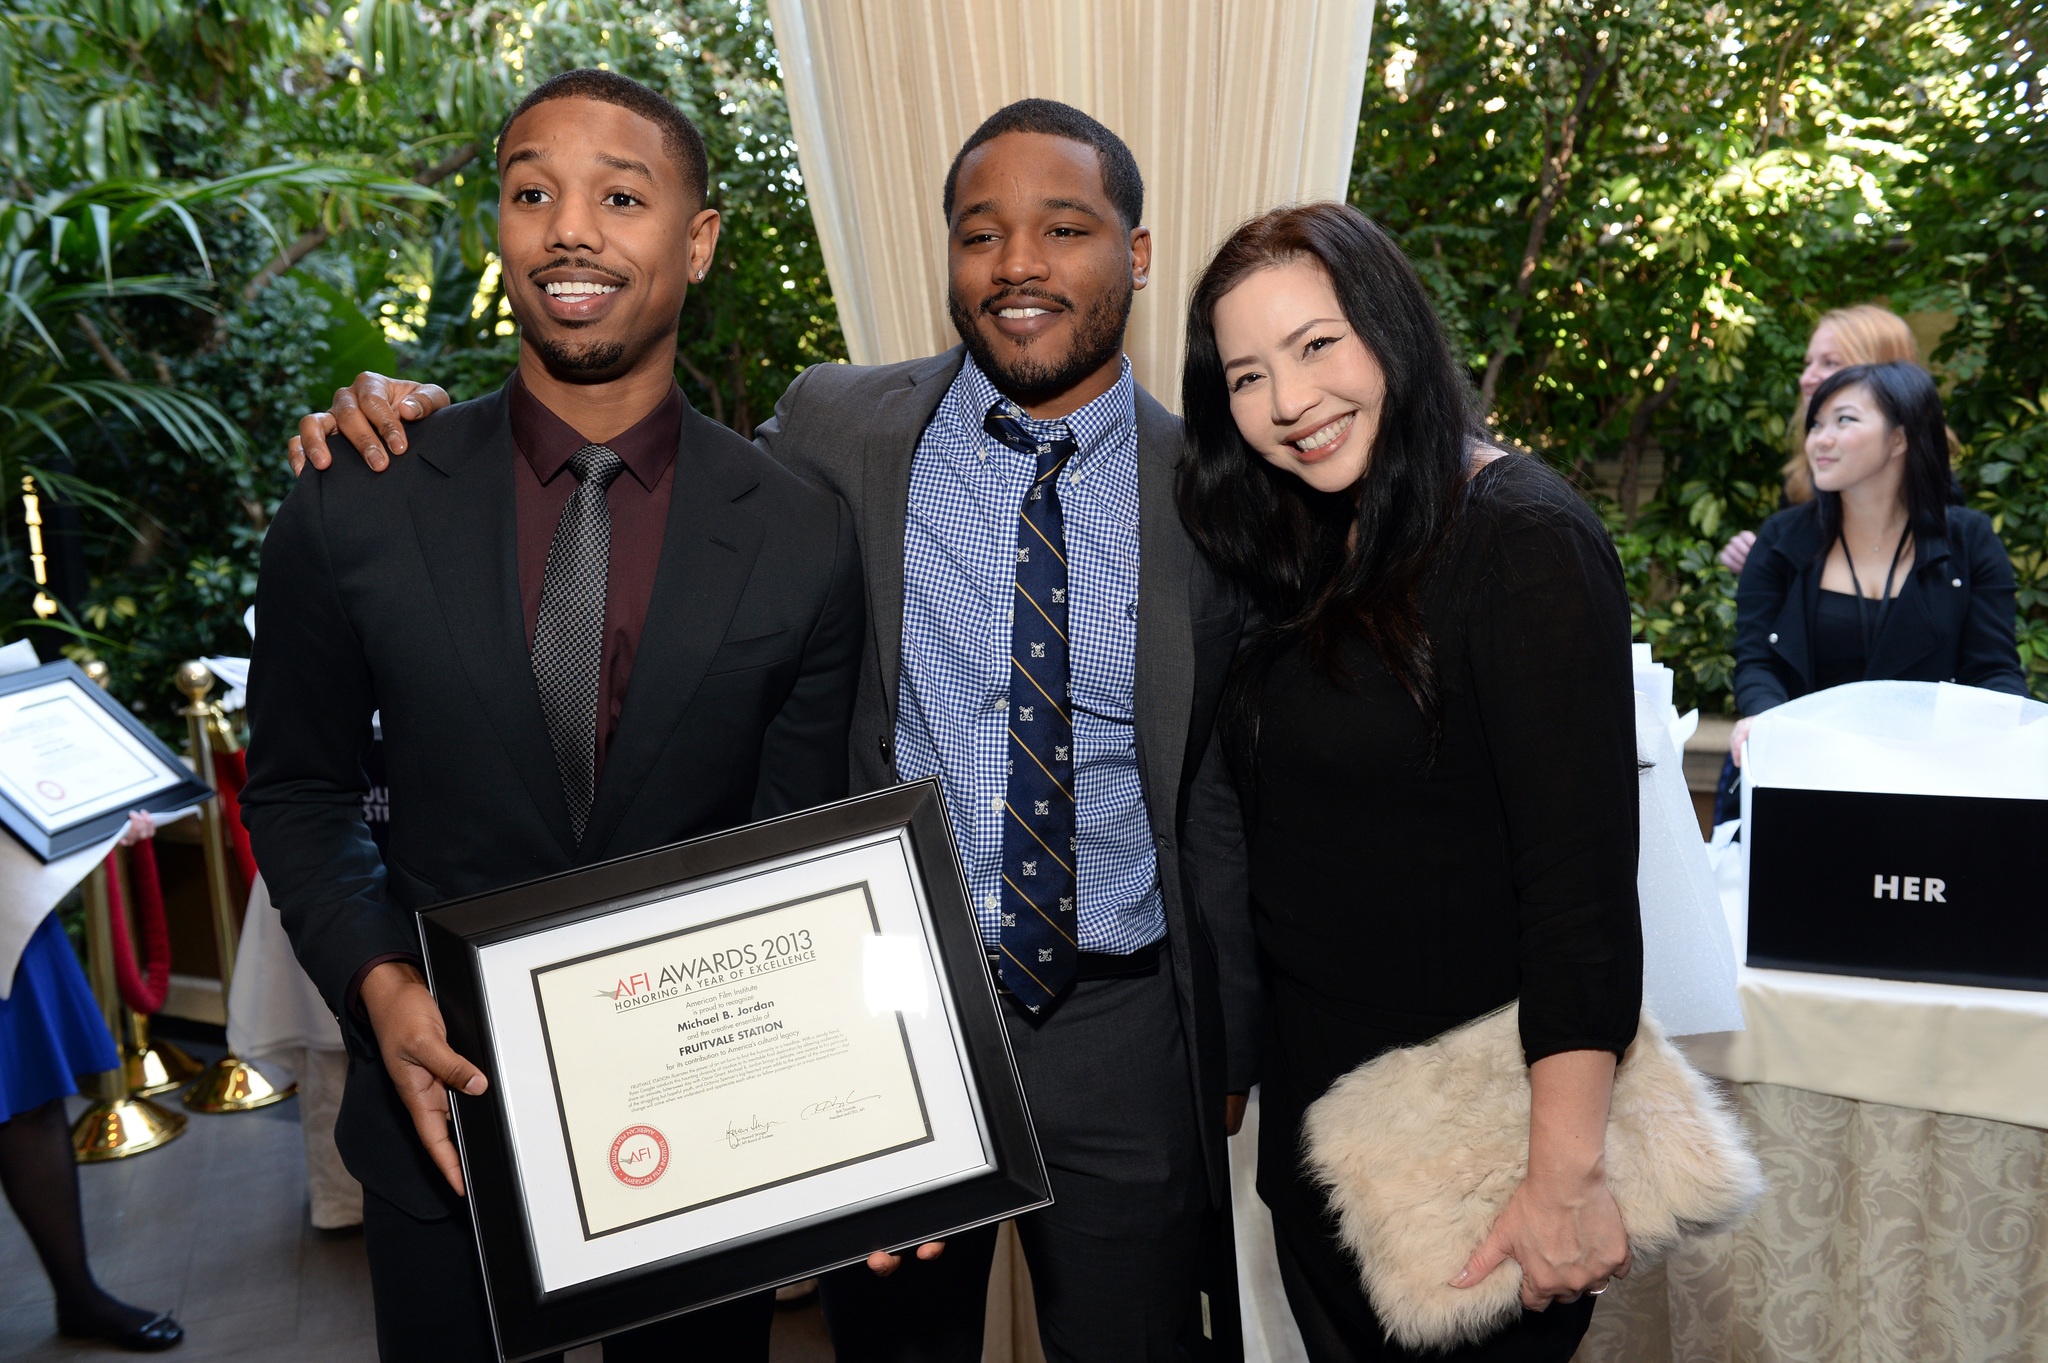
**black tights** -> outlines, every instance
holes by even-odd
[[[69,1334],[101,1335],[127,1333],[147,1324],[153,1313],[127,1305],[107,1293],[95,1282],[87,1261],[77,1171],[62,1097],[0,1122],[0,1187],[38,1252],[55,1293],[60,1329]]]

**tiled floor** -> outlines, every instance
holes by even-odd
[[[367,1270],[360,1233],[315,1231],[308,1222],[297,1101],[289,1100],[255,1112],[221,1116],[193,1115],[185,1135],[165,1147],[123,1161],[80,1167],[89,1248],[96,1275],[110,1291],[139,1306],[172,1311],[187,1329],[186,1342],[167,1357],[180,1363],[288,1359],[295,1363],[376,1363]],[[21,1362],[116,1357],[109,1347],[57,1337],[50,1289],[25,1235],[10,1214],[0,1210],[0,1359]],[[774,1363],[829,1363],[832,1356],[816,1301],[777,1317],[773,1347]],[[569,1363],[600,1363],[594,1346],[571,1354]]]
[[[374,1363],[376,1355],[361,1234],[312,1230],[305,1211],[303,1154],[295,1099],[253,1112],[210,1117],[193,1114],[185,1134],[165,1147],[125,1160],[79,1168],[90,1252],[95,1274],[111,1292],[141,1307],[172,1311],[187,1328],[187,1340],[175,1356],[185,1360],[293,1358],[308,1363]],[[10,1216],[0,1220],[0,1358],[46,1360],[112,1355],[106,1347],[57,1337],[50,1289],[24,1233]]]

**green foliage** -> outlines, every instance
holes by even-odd
[[[844,356],[843,343],[801,179],[764,6],[726,0],[693,0],[680,6],[619,2],[584,8],[576,21],[534,25],[530,67],[536,74],[602,63],[661,91],[698,123],[712,170],[707,204],[723,214],[721,243],[709,278],[691,291],[680,332],[679,377],[694,404],[745,435],[768,414],[786,386],[804,367]],[[495,203],[496,177],[481,173],[475,177]],[[438,358],[431,373],[447,387]],[[459,396],[474,396],[477,389],[450,389]],[[498,317],[494,298],[484,316]]]
[[[713,169],[710,202],[726,219],[716,266],[685,309],[678,377],[694,403],[747,433],[798,370],[843,351],[797,164],[764,7],[756,0],[540,0],[450,9],[392,0],[314,8],[275,0],[0,0],[0,242],[13,273],[0,273],[0,477],[31,467],[80,504],[91,585],[69,623],[74,652],[108,660],[117,692],[170,733],[175,665],[201,653],[242,653],[261,532],[290,484],[281,450],[300,413],[366,368],[432,378],[463,399],[501,384],[518,358],[495,258],[497,184],[490,150],[503,117],[533,82],[566,67],[606,65],[663,90],[702,127]],[[16,512],[0,531],[0,619],[22,624],[32,591]]]
[[[494,253],[497,179],[487,154],[501,120],[531,82],[563,69],[603,65],[658,89],[698,123],[712,170],[707,203],[724,215],[720,247],[709,279],[692,290],[680,331],[679,379],[695,405],[746,435],[803,367],[843,356],[843,343],[801,179],[764,5],[743,0],[697,0],[660,6],[637,0],[561,0],[537,6],[487,5],[457,15],[383,0],[308,44],[328,54],[322,67],[293,67],[295,87],[312,92],[293,110],[272,110],[264,134],[300,155],[348,153],[381,164],[431,165],[454,149],[475,144],[485,153],[441,182],[450,210],[432,224],[374,220],[306,261],[397,338],[402,372],[434,379],[462,399],[502,382],[516,361]]]
[[[274,0],[0,0],[0,475],[35,466],[82,505],[92,586],[74,623],[79,641],[115,666],[117,688],[159,722],[170,719],[174,665],[201,652],[239,653],[261,530],[289,485],[279,452],[297,414],[366,366],[432,379],[464,399],[503,382],[518,355],[494,255],[498,185],[489,151],[502,117],[533,81],[566,67],[604,64],[662,90],[703,129],[724,229],[712,277],[692,291],[680,332],[679,381],[699,408],[747,433],[801,368],[843,353],[761,0],[500,0],[458,10],[402,0],[315,7]],[[1712,560],[1721,540],[1773,511],[1810,323],[1825,308],[1877,298],[1954,324],[1939,352],[1970,501],[1994,515],[2019,568],[2028,666],[2048,686],[2048,267],[2048,152],[2040,32],[2048,1],[1756,0],[1385,0],[1350,194],[1401,239],[1439,303],[1502,432],[1540,451],[1594,497],[1618,536],[1641,637],[1679,671],[1679,704],[1727,707],[1733,578]],[[0,536],[0,619],[21,620],[29,598],[18,528]]]
[[[1615,536],[1631,599],[1632,622],[1636,638],[1652,645],[1654,656],[1674,669],[1674,699],[1680,709],[1716,709],[1715,700],[1732,692],[1735,621],[1734,591],[1736,575],[1715,561],[1713,542],[1682,530],[1652,535],[1634,531],[1618,531]]]
[[[283,0],[241,0],[233,7],[208,0],[67,0],[61,4],[11,0],[0,7],[0,164],[15,183],[46,186],[159,174],[158,139],[165,126],[165,94],[172,89],[211,103],[244,98],[259,84],[264,65],[297,28],[297,7]]]
[[[1635,600],[1637,631],[1679,675],[1679,703],[1727,710],[1733,577],[1712,560],[1721,540],[1775,511],[1803,351],[1814,319],[1825,309],[1874,299],[1963,319],[1944,353],[1958,431],[2009,430],[2042,389],[2039,302],[2042,186],[2048,186],[2040,47],[2031,36],[2048,6],[1873,0],[1791,0],[1769,5],[1647,0],[1542,0],[1511,6],[1480,0],[1389,0],[1376,22],[1377,68],[1363,111],[1351,199],[1401,239],[1446,315],[1500,431],[1547,456],[1592,496],[1617,529]],[[2041,658],[2040,525],[2004,502],[2035,478],[2017,471],[1996,495],[2015,560],[2035,573],[2029,630]]]
[[[155,310],[209,321],[216,297],[212,255],[199,219],[228,207],[254,214],[256,195],[279,201],[308,193],[378,193],[380,178],[344,168],[285,164],[212,179],[104,179],[46,191],[28,199],[0,200],[0,451],[0,482],[11,494],[24,476],[35,478],[49,508],[68,501],[94,525],[99,540],[162,546],[166,526],[186,523],[173,507],[183,493],[255,507],[246,431],[207,388],[180,383],[159,351],[134,352],[130,322]],[[82,600],[71,602],[47,626],[72,638],[76,649],[121,651],[106,630],[141,627],[136,600],[127,582],[101,575]],[[32,623],[31,601],[39,596],[23,531],[0,522],[0,590],[12,621]],[[156,270],[150,256],[167,237],[191,268]],[[232,574],[233,563],[211,559],[193,569],[209,581]],[[200,617],[191,616],[163,627],[188,632]],[[47,551],[61,533],[54,517],[46,527]],[[157,494],[146,500],[133,495],[143,487]]]
[[[1971,505],[1988,513],[2012,556],[2019,588],[2020,646],[2037,697],[2048,698],[2048,413],[2048,145],[2042,31],[2048,7],[2037,3],[2001,12],[2005,31],[1956,55],[1963,59],[1934,86],[1933,97],[1956,111],[1927,146],[1928,166],[1943,168],[1914,184],[1923,250],[1940,263],[1915,296],[1917,306],[1953,313],[1959,319],[1935,357],[1941,371],[1955,381],[1949,397],[1949,420],[1966,446],[1957,470]]]
[[[207,654],[248,652],[241,619],[254,595],[256,556],[269,515],[289,489],[290,475],[271,442],[245,439],[226,455],[200,454],[157,442],[109,440],[84,467],[108,488],[148,489],[135,535],[108,542],[80,615],[92,650],[113,668],[112,689],[125,698],[157,698],[147,716],[171,738],[178,733],[166,680],[179,661]],[[328,304],[311,287],[288,277],[239,310],[221,345],[183,356],[166,367],[180,390],[214,394],[239,433],[276,430],[295,422],[308,394],[327,379]]]

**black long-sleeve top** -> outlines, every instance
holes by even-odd
[[[1950,681],[2024,696],[2027,688],[2015,640],[2015,577],[2011,560],[1986,515],[1968,508],[1948,507],[1946,535],[1916,544],[1903,587],[1890,603],[1860,680]],[[1821,578],[1828,549],[1815,502],[1773,514],[1760,528],[1738,584],[1734,690],[1739,711],[1752,716],[1819,689],[1815,635]]]
[[[1570,487],[1530,456],[1509,455],[1475,474],[1443,564],[1419,595],[1444,691],[1442,730],[1433,760],[1420,711],[1364,642],[1345,651],[1350,680],[1327,677],[1296,651],[1275,662],[1261,692],[1249,867],[1259,939],[1279,1001],[1267,1057],[1297,1102],[1311,1101],[1337,1075],[1388,1046],[1415,1042],[1516,999],[1527,1060],[1575,1049],[1625,1050],[1637,1031],[1643,959],[1637,895],[1637,766],[1628,604],[1618,558],[1600,522]]]

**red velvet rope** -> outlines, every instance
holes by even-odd
[[[106,865],[110,922],[116,978],[119,994],[130,1009],[146,1015],[156,1014],[166,1002],[170,970],[170,955],[161,888],[151,839],[141,839],[130,850],[130,871],[137,897],[147,976],[137,969],[127,916],[112,853]]]
[[[246,783],[246,753],[242,751],[214,753],[217,792],[222,820],[246,889],[253,888],[258,872],[249,837],[240,817],[239,794]]]

